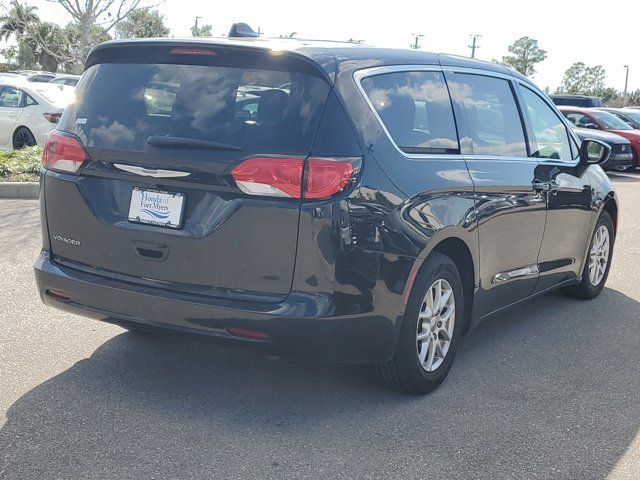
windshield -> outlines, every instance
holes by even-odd
[[[243,153],[276,153],[297,154],[309,151],[330,86],[319,77],[288,71],[275,71],[236,67],[174,64],[123,64],[107,63],[92,66],[85,73],[77,91],[78,102],[63,115],[60,128],[79,135],[86,147],[112,148],[134,151],[147,151],[150,145],[201,146],[221,145],[240,146]],[[155,137],[165,137],[180,139],[169,142],[160,140]],[[151,144],[147,141],[152,137],[156,138]]]
[[[590,114],[598,120],[606,129],[613,130],[632,130],[632,127],[615,115],[608,112],[600,111],[591,111]]]
[[[640,111],[628,110],[624,110],[622,113],[627,117],[631,118],[636,124],[640,125]]]

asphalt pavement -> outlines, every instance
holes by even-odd
[[[378,388],[368,366],[321,365],[217,347],[204,343],[142,335],[45,307],[38,298],[31,267],[41,247],[37,201],[0,199],[0,479],[98,478],[103,479],[335,479],[640,479],[640,174],[612,174],[621,202],[621,224],[608,286],[597,300],[588,302],[570,299],[559,293],[550,294],[493,318],[465,337],[450,376],[438,390],[426,397],[405,396]]]

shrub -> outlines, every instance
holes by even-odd
[[[0,151],[0,182],[19,181],[38,181],[41,164],[42,147],[36,146],[24,148],[20,150]]]

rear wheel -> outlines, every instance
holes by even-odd
[[[24,127],[19,127],[15,132],[13,138],[13,148],[17,150],[30,146],[34,146],[37,144],[34,136],[28,128]]]
[[[575,286],[569,287],[564,290],[571,296],[582,299],[592,299],[598,296],[604,287],[608,276],[613,252],[614,238],[615,233],[612,219],[607,211],[603,211],[600,216],[595,228],[590,245],[588,254],[583,271],[581,283]]]
[[[460,338],[464,316],[462,282],[455,263],[448,257],[439,253],[433,253],[416,277],[403,319],[396,352],[392,359],[377,366],[378,378],[385,387],[412,394],[425,394],[434,390],[444,380],[452,365]]]

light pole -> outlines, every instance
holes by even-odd
[[[625,107],[627,102],[627,97],[628,81],[629,71],[629,67],[628,65],[624,65],[625,70],[626,68],[625,83],[623,95],[623,105],[621,106]]]
[[[471,50],[471,58],[474,59],[475,57],[475,53],[478,48],[480,48],[477,44],[478,37],[479,38],[483,36],[479,34],[473,34],[469,36],[472,38],[472,44],[468,46]]]
[[[194,30],[195,34],[194,36],[199,36],[199,33],[198,20],[202,18],[201,16],[196,16],[195,19],[195,26]]]
[[[414,43],[410,45],[411,48],[416,50],[420,48],[420,39],[424,37],[424,35],[422,34],[412,34],[412,35],[414,38]]]

